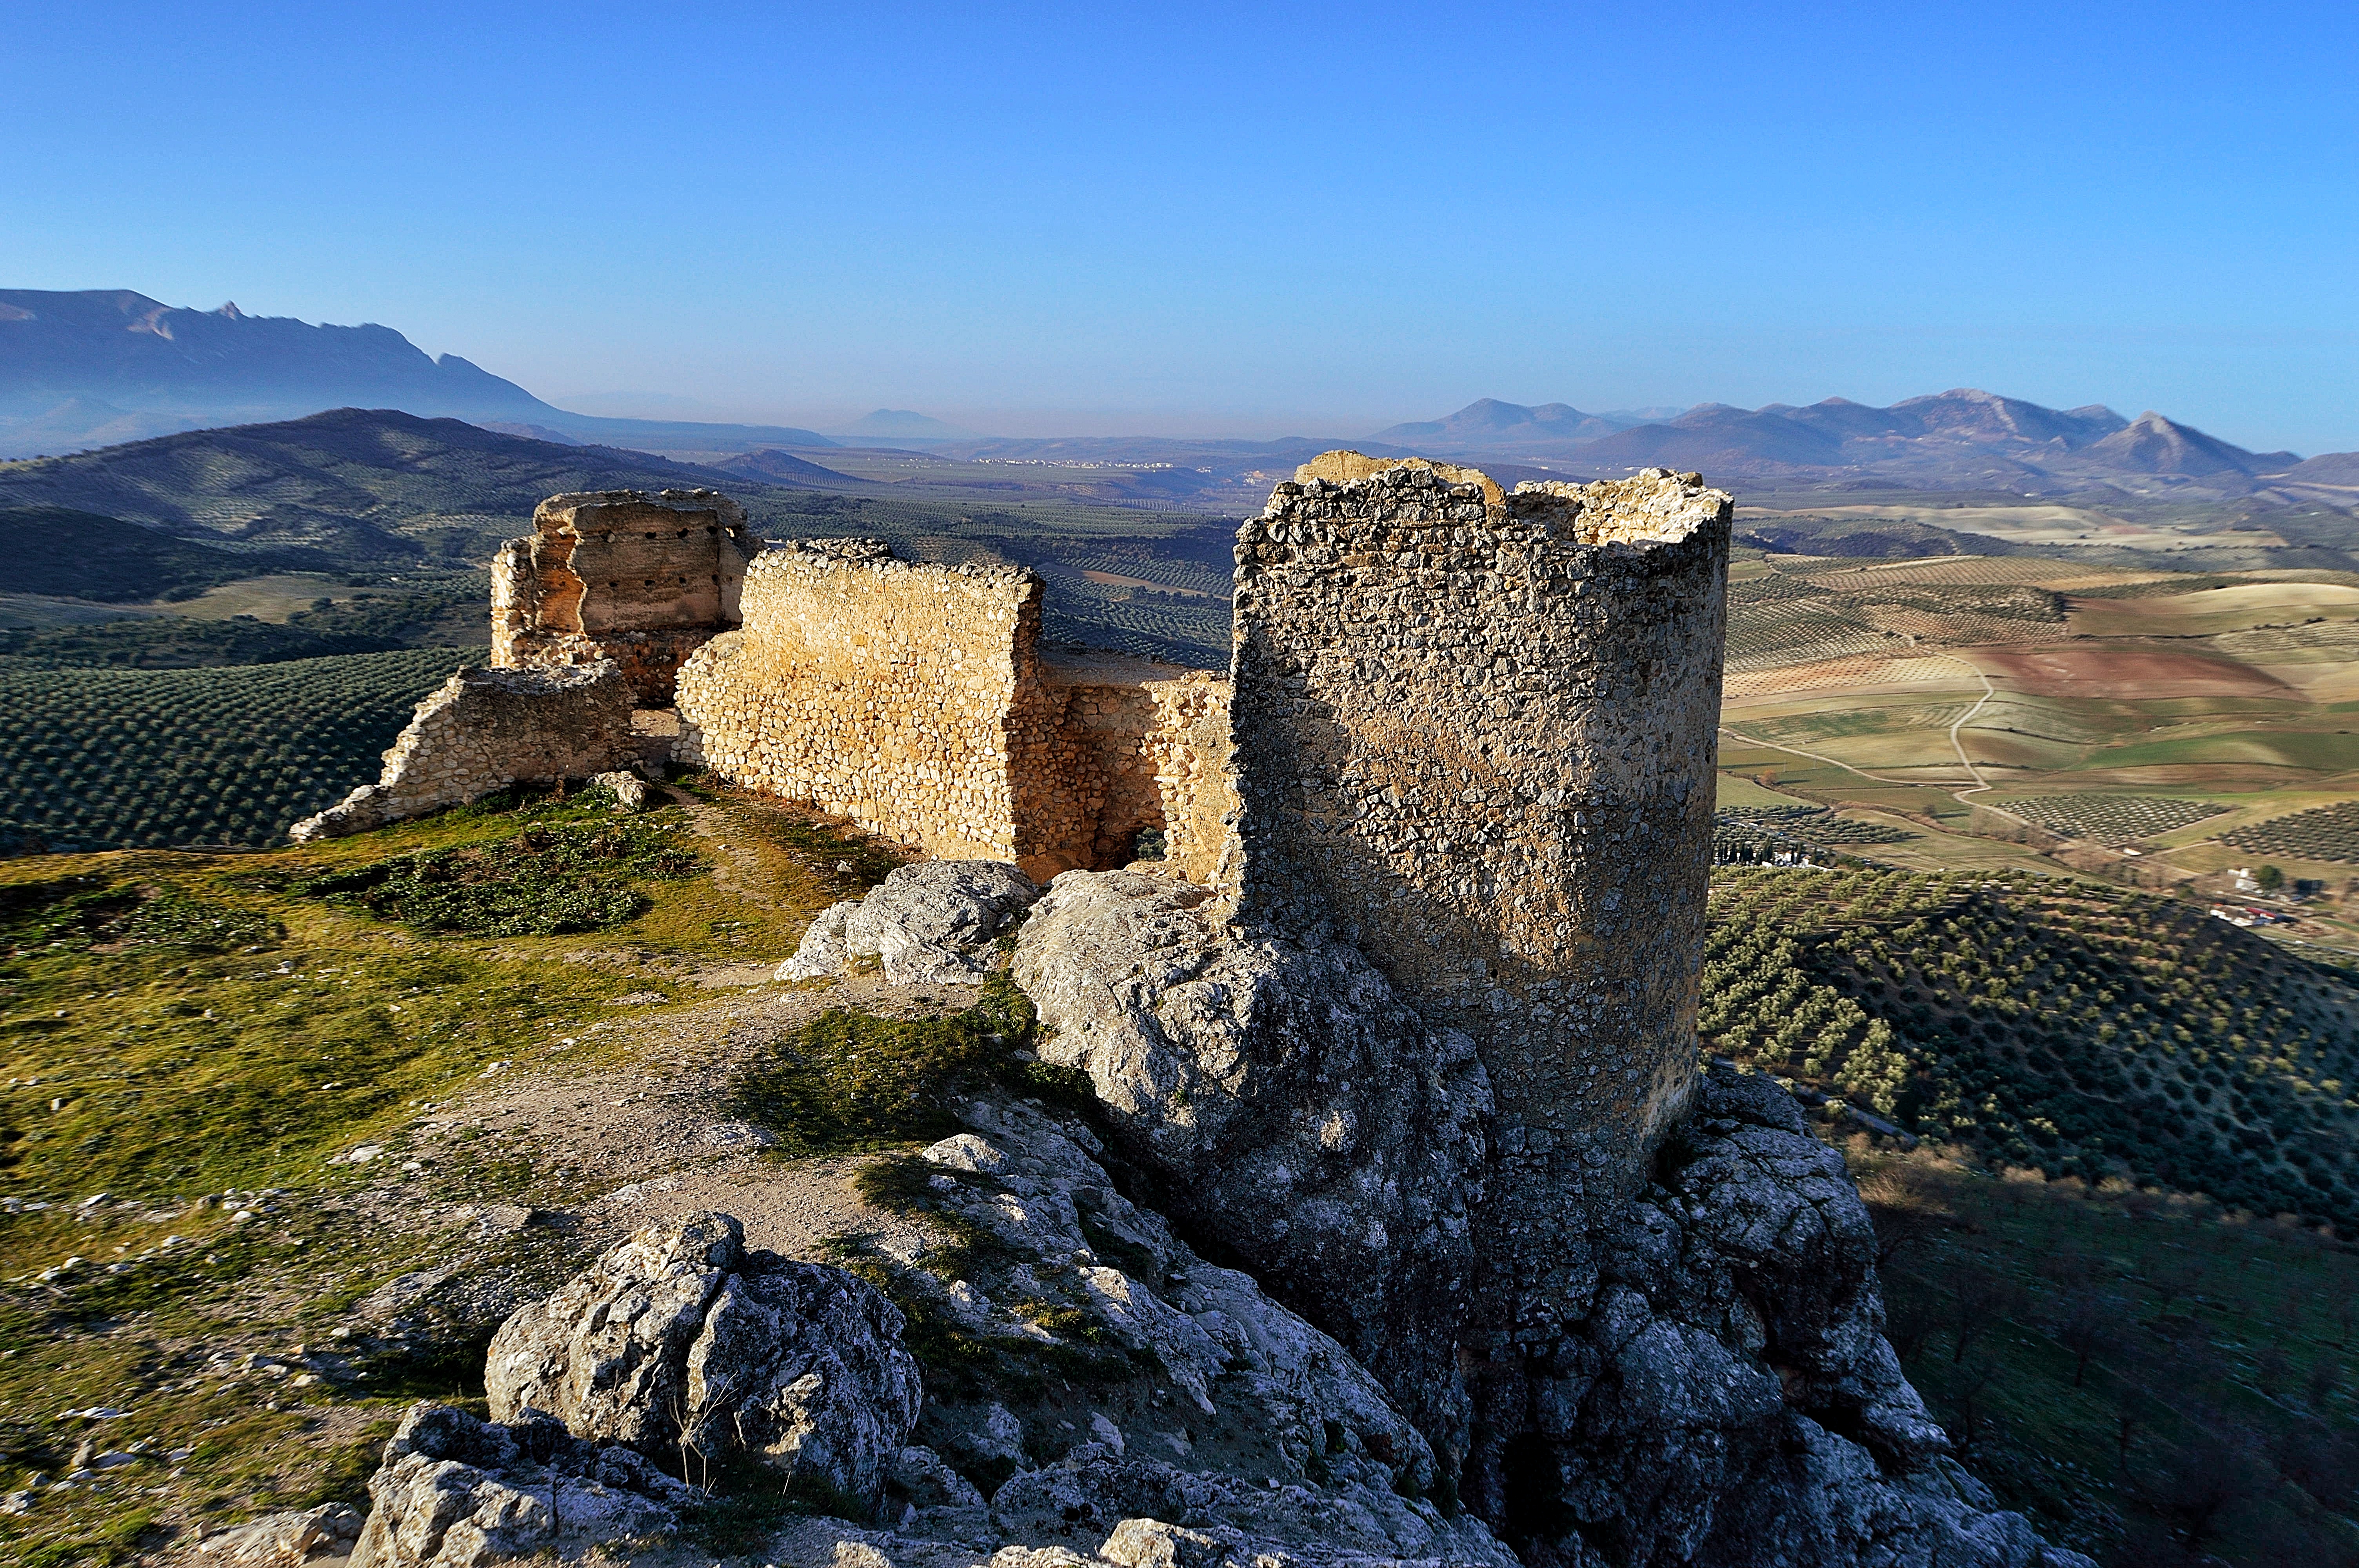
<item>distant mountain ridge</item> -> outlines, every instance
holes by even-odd
[[[2281,484],[2332,484],[2323,474],[2344,471],[2321,460],[2314,470],[2292,452],[2254,453],[2148,410],[2133,422],[2102,405],[2059,410],[1967,387],[1876,407],[1834,397],[1806,406],[1775,404],[1750,410],[1722,404],[1701,405],[1668,420],[1640,423],[1586,414],[1565,404],[1524,406],[1484,398],[1439,420],[1395,425],[1369,438],[1451,456],[1572,460],[1603,475],[1648,466],[1705,470],[1719,476],[1812,480],[1871,477],[1910,487],[2065,492],[2102,485],[2150,492],[2180,487],[2243,494]]]
[[[457,355],[429,356],[391,327],[311,325],[294,319],[249,316],[231,303],[211,311],[172,307],[131,290],[60,291],[0,288],[0,458],[61,451],[144,438],[186,429],[287,418],[339,407],[394,407],[422,417],[450,416],[547,430],[564,439],[723,451],[835,444],[815,432],[791,427],[593,417],[560,409]]]

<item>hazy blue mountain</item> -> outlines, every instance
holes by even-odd
[[[592,417],[560,409],[457,355],[429,356],[391,327],[311,325],[294,319],[248,316],[230,303],[210,312],[169,306],[131,290],[56,291],[0,288],[0,458],[71,451],[198,427],[280,419],[342,406],[396,408],[419,416],[453,416],[548,433],[559,439],[706,452],[833,444],[816,433],[793,427]]]
[[[2229,494],[2253,493],[2300,460],[2292,453],[2253,453],[2151,412],[2134,423],[2102,405],[2060,410],[1972,388],[1960,388],[1876,407],[1836,397],[1806,406],[1775,404],[1750,410],[1721,404],[1701,405],[1672,417],[1600,430],[1592,416],[1558,403],[1531,409],[1486,398],[1440,420],[1397,425],[1379,433],[1379,438],[1434,455],[1495,462],[1501,458],[1555,460],[1608,474],[1647,466],[1701,470],[1726,478],[1771,478],[1813,484],[1872,480],[1910,488],[1991,488],[2058,494],[2105,484],[2145,492],[2179,486]]]
[[[1489,445],[1503,442],[1557,441],[1605,436],[1637,421],[1588,414],[1560,402],[1528,407],[1484,397],[1439,420],[1403,423],[1375,433],[1370,440],[1394,446],[1441,440],[1466,445]]]
[[[440,561],[479,565],[500,540],[520,532],[540,500],[553,493],[585,490],[723,487],[774,492],[778,478],[750,485],[737,476],[641,452],[518,438],[451,418],[425,419],[395,410],[338,409],[291,421],[195,430],[0,470],[0,510],[63,509],[137,524],[219,548],[278,556],[296,548],[347,564]]]
[[[432,358],[386,326],[316,326],[288,318],[247,317],[231,303],[211,312],[168,306],[130,290],[54,291],[0,289],[0,406],[20,415],[78,398],[93,398],[120,408],[211,416],[224,409],[304,407],[362,402],[401,406],[422,415],[532,416],[556,412],[524,389],[453,354]]]
[[[782,447],[811,449],[834,447],[841,444],[821,434],[800,427],[580,416],[562,409],[548,409],[538,422],[560,433],[595,444],[626,446],[666,453],[739,452]]]
[[[2263,471],[2281,471],[2298,460],[2292,453],[2256,454],[2172,421],[2152,410],[2088,448],[2090,459],[2102,459],[2112,466],[2150,473],[2201,478],[2232,474],[2249,476]]]
[[[864,481],[780,450],[765,449],[716,460],[711,466],[720,473],[741,476],[764,482],[795,485],[811,485],[860,489]]]
[[[856,443],[965,440],[977,438],[975,434],[915,411],[879,408],[835,432],[838,440]]]
[[[2292,466],[2284,471],[2283,477],[2289,481],[2337,487],[2359,487],[2359,452],[2321,454]]]
[[[1996,445],[2060,441],[2069,448],[2086,445],[2121,429],[2126,422],[2110,409],[2097,405],[2067,411],[2051,410],[2035,404],[1969,388],[1904,400],[1887,412],[1914,420],[1919,433]]]
[[[1636,427],[1586,442],[1580,448],[1581,458],[1605,471],[1619,467],[1666,467],[1682,470],[1728,470],[1742,462],[1767,461],[1794,466],[1834,466],[1842,461],[1841,439],[1774,412],[1748,410],[1717,404],[1699,406],[1669,422]]]

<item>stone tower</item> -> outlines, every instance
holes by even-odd
[[[1544,1340],[1571,1268],[1563,1239],[1641,1184],[1658,1135],[1690,1103],[1697,1069],[1696,1016],[1712,816],[1732,499],[1691,476],[1656,470],[1598,484],[1526,483],[1508,492],[1475,470],[1332,451],[1305,467],[1237,536],[1233,724],[1239,824],[1224,881],[1239,925],[1279,932],[1323,924],[1367,954],[1425,1018],[1473,1039],[1498,1098],[1480,1244],[1490,1325],[1473,1334]]]
[[[737,503],[716,492],[698,491],[571,492],[550,497],[536,509],[533,534],[506,543],[494,559],[492,577],[492,665],[506,667],[614,661],[641,705],[669,704],[679,666],[698,646],[739,622],[739,591],[748,560],[761,549]]]

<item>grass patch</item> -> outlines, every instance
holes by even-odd
[[[631,920],[650,905],[633,883],[649,880],[679,881],[705,870],[703,860],[682,845],[678,824],[622,819],[575,826],[528,825],[511,837],[486,844],[430,849],[299,881],[289,890],[427,932],[493,936],[547,935],[606,929]]]
[[[1086,1096],[1081,1075],[1020,1057],[1033,1038],[1038,1022],[1029,1000],[1001,970],[987,979],[975,1004],[958,1012],[930,1018],[894,1019],[842,1008],[826,1011],[778,1044],[768,1058],[745,1069],[729,1092],[733,1111],[777,1133],[780,1157],[897,1148],[950,1135],[960,1130],[953,1108],[961,1098],[993,1083],[1038,1098]]]
[[[842,886],[847,898],[877,884],[906,861],[905,856],[888,846],[852,829],[809,818],[781,817],[770,824],[769,834],[777,844],[798,855],[825,878]]]
[[[269,942],[281,933],[276,922],[256,911],[199,898],[168,881],[120,881],[102,875],[82,875],[0,887],[0,947],[12,958],[40,951],[88,952],[95,948],[171,947],[204,953]]]

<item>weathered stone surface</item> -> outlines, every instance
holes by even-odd
[[[927,1442],[973,1476],[988,1475],[999,1529],[1019,1540],[1089,1542],[1120,1518],[1153,1513],[1169,1487],[1203,1515],[1159,1515],[1180,1523],[1259,1519],[1277,1482],[1285,1515],[1297,1522],[1334,1513],[1379,1550],[1401,1555],[1433,1534],[1440,1515],[1420,1498],[1437,1483],[1432,1450],[1376,1379],[1338,1343],[1271,1299],[1246,1273],[1208,1263],[1174,1237],[1162,1217],[1128,1200],[1107,1173],[1093,1136],[1082,1125],[1027,1104],[995,1099],[970,1103],[962,1113],[970,1129],[926,1149],[935,1205],[960,1224],[986,1233],[993,1263],[952,1282],[909,1270],[908,1286],[938,1294],[980,1343],[1041,1343],[1043,1308],[1095,1324],[1094,1343],[1128,1351],[1130,1380],[1097,1384],[1102,1407],[1087,1417],[1056,1408],[1054,1390],[1031,1381],[929,1403],[921,1429]],[[1080,1487],[1092,1512],[1065,1518]],[[902,1528],[926,1532],[936,1526],[921,1515]],[[1057,1473],[1008,1490],[1042,1469]]]
[[[698,1494],[628,1448],[581,1442],[550,1418],[533,1411],[514,1424],[489,1423],[445,1405],[413,1406],[386,1448],[382,1464],[369,1483],[371,1507],[349,1568],[476,1568],[549,1552],[571,1557],[601,1543],[666,1538]]]
[[[1731,497],[1661,470],[1593,485],[1524,484],[1509,494],[1474,470],[1337,452],[1308,464],[1238,535],[1234,768],[1240,802],[1235,919],[1292,935],[1321,925],[1364,951],[1420,1016],[1473,1040],[1499,1098],[1491,1208],[1509,1228],[1483,1238],[1487,1295],[1512,1322],[1559,1287],[1542,1238],[1625,1197],[1691,1092],[1696,1002],[1714,785]]]
[[[777,979],[800,980],[879,968],[891,983],[980,983],[988,976],[994,939],[1040,894],[1038,887],[1013,865],[989,860],[927,861],[897,868],[861,900],[846,901],[826,909],[808,928],[796,956],[778,967]]]
[[[494,1337],[485,1385],[495,1421],[547,1410],[577,1436],[616,1440],[660,1460],[708,1465],[737,1453],[872,1505],[919,1415],[922,1397],[916,1363],[901,1346],[902,1315],[874,1290],[842,1271],[744,1249],[742,1226],[729,1215],[703,1214],[640,1230],[548,1300],[516,1314]]]
[[[714,633],[737,624],[739,590],[747,560],[760,549],[738,504],[716,492],[694,491],[582,492],[549,497],[536,510],[533,534],[506,543],[493,560],[492,634],[494,665],[502,667],[614,662],[638,703],[658,706],[670,702],[679,665]]]
[[[1090,1072],[1126,1150],[1164,1179],[1175,1209],[1243,1255],[1383,1373],[1392,1393],[1466,1456],[1444,1476],[1531,1561],[1589,1564],[1804,1563],[1910,1565],[2068,1563],[1958,1468],[1883,1338],[1872,1229],[1838,1154],[1810,1136],[1797,1106],[1769,1080],[1715,1068],[1695,1113],[1662,1146],[1654,1186],[1546,1240],[1561,1275],[1552,1314],[1519,1324],[1527,1348],[1507,1356],[1476,1356],[1487,1314],[1451,1284],[1472,1277],[1465,1255],[1403,1271],[1408,1215],[1482,1188],[1478,1065],[1437,1113],[1430,1081],[1451,1059],[1358,955],[1321,937],[1296,946],[1215,930],[1201,890],[1139,873],[1071,873],[1056,880],[1020,933],[1013,971],[1056,1032],[1043,1054]],[[1005,1526],[1041,1506],[1116,1508],[1191,1523],[1094,1468],[1095,1481],[1045,1476],[995,1506]],[[929,1160],[1005,1182],[1015,1158],[1004,1140],[961,1137],[928,1151]],[[1047,1202],[1027,1198],[996,1230],[1046,1248],[1058,1221]],[[1404,1141],[1454,1117],[1473,1142],[1455,1157]],[[1399,1355],[1401,1324],[1454,1353],[1451,1362]],[[1321,1130],[1375,1128],[1374,1149],[1330,1147]],[[1295,1254],[1290,1238],[1306,1229],[1322,1243]]]
[[[200,1562],[223,1568],[292,1568],[327,1559],[340,1559],[352,1552],[363,1528],[364,1516],[345,1504],[329,1503],[306,1510],[272,1513],[204,1538],[199,1544]]]
[[[1038,877],[1074,866],[1125,863],[1141,828],[1163,829],[1185,866],[1210,871],[1224,793],[1225,685],[1213,676],[1111,654],[1074,660],[1046,659],[1038,647],[1042,580],[1021,566],[924,564],[897,559],[880,540],[838,539],[779,544],[753,561],[743,583],[743,629],[712,638],[679,671],[678,760],[850,818],[864,828],[945,859],[979,858],[1012,862]]]
[[[590,789],[602,792],[610,797],[614,810],[626,814],[634,814],[645,810],[648,793],[646,782],[634,772],[618,770],[592,774],[585,782]]]
[[[1375,1370],[1430,1433],[1461,1433],[1465,1414],[1453,1373],[1457,1323],[1469,1308],[1471,1207],[1481,1200],[1488,1078],[1463,1034],[1431,1031],[1359,952],[1313,929],[1296,940],[1266,933],[1239,939],[1216,923],[1210,893],[1176,879],[1131,871],[1072,871],[1057,878],[1019,934],[1010,972],[1039,1011],[1043,1059],[1087,1072],[1130,1153],[1161,1176],[1175,1216],[1216,1236]]]
[[[297,842],[355,832],[463,803],[511,784],[580,780],[614,769],[632,758],[631,693],[616,666],[602,662],[582,666],[463,669],[420,702],[409,724],[386,753],[379,782],[354,789],[341,804],[294,825],[288,833]]]
[[[1580,1283],[1558,1337],[1532,1358],[1479,1365],[1471,1378],[1482,1419],[1466,1476],[1466,1501],[1520,1535],[1519,1548],[1630,1563],[2065,1563],[2082,1560],[2044,1547],[2019,1516],[1994,1513],[1990,1497],[1947,1457],[1948,1442],[1905,1379],[1884,1337],[1872,1227],[1837,1153],[1809,1135],[1792,1100],[1768,1080],[1717,1065],[1706,1075],[1698,1114],[1666,1143],[1655,1185],[1562,1249]]]

